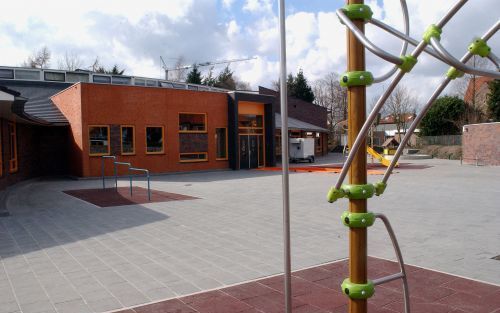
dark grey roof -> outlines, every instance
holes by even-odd
[[[50,97],[72,85],[71,83],[55,83],[35,81],[22,81],[0,80],[0,85],[14,91],[18,92],[20,96],[27,99],[23,107],[13,108],[16,114],[24,115],[23,117],[27,118],[35,122],[52,125],[69,125],[68,121],[51,100]]]
[[[328,130],[324,128],[305,122],[299,120],[294,118],[289,117],[288,120],[288,128],[291,130],[300,130],[312,132],[328,132]],[[275,113],[275,119],[276,129],[281,129],[281,116],[279,113]]]

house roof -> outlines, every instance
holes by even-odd
[[[386,147],[390,145],[392,143],[396,144],[394,145],[399,145],[399,143],[395,137],[391,137],[387,139],[382,145],[382,147]]]
[[[328,130],[324,128],[316,126],[306,122],[304,122],[294,118],[288,117],[288,126],[289,130],[300,130],[312,132],[328,132]],[[275,117],[276,129],[281,129],[281,116],[279,113],[275,113]]]
[[[394,124],[395,122],[395,120],[394,115],[390,114],[392,115],[388,115],[383,118],[380,119],[380,121],[379,125],[382,124]],[[412,113],[403,113],[402,116],[406,122],[410,122],[413,121],[416,115]]]
[[[58,126],[63,125],[68,125],[68,121],[50,99],[51,96],[70,86],[72,83],[55,83],[35,81],[22,81],[0,80],[0,86],[8,89],[12,91],[17,92],[18,96],[25,98],[25,101],[20,101],[15,104],[12,109],[16,114],[35,123]]]

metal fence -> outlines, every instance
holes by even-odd
[[[446,146],[461,145],[462,143],[462,135],[445,135],[441,136],[427,136],[417,137],[417,146],[436,145],[442,145]]]

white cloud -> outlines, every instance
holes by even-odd
[[[245,0],[245,3],[243,7],[243,10],[254,13],[267,12],[269,12],[268,13],[272,11],[272,5],[273,1],[271,0]]]
[[[222,5],[223,3],[224,8],[229,9],[230,9],[234,2],[234,0],[222,0]]]
[[[128,74],[162,77],[159,55],[174,63],[171,59],[183,55],[188,63],[257,56],[258,60],[230,64],[236,74],[255,88],[259,85],[268,85],[278,78],[279,64],[279,41],[277,9],[273,0],[170,0],[166,1],[156,0],[128,1],[112,0],[74,0],[70,6],[63,0],[40,1],[36,0],[5,1],[0,12],[0,40],[2,65],[18,65],[34,50],[46,44],[52,51],[56,59],[67,51],[78,53],[87,66],[98,55],[107,66],[117,63],[126,68]],[[293,11],[288,11],[287,24],[288,69],[294,73],[301,67],[310,81],[320,78],[330,72],[343,72],[346,67],[346,49],[345,28],[338,20],[330,5],[322,9],[305,12],[295,7]],[[468,43],[475,36],[480,35],[499,18],[495,10],[484,10],[485,7],[495,7],[497,0],[485,0],[468,2],[443,30],[442,43],[458,58],[464,53]],[[428,1],[408,0],[411,20],[411,35],[418,40],[428,24],[437,22],[457,0]],[[448,66],[422,55],[413,72],[403,81],[424,98],[429,94]],[[375,17],[401,30],[403,23],[399,0],[368,0]],[[401,47],[400,41],[371,25],[366,25],[367,36],[376,44],[394,54],[398,54]],[[367,52],[367,68],[377,76],[392,67],[388,63]],[[369,89],[369,95],[380,93],[385,84],[376,84]],[[490,43],[494,51],[500,50],[500,41],[494,38]],[[289,10],[295,2],[303,0],[290,0],[288,6]],[[20,11],[24,14],[11,14]],[[54,59],[52,65],[58,65]]]

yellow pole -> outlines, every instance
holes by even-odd
[[[367,228],[350,228],[349,233],[349,277],[351,282],[356,283],[363,284],[367,282]],[[355,86],[348,88],[348,141],[349,147],[352,147],[357,136],[365,120],[366,114],[366,86]],[[365,71],[365,51],[364,47],[348,29],[347,34],[347,46],[348,52],[347,57],[348,67],[348,71]],[[350,184],[367,184],[366,161],[366,139],[362,144],[353,161],[349,174]],[[349,313],[367,313],[367,300],[359,300],[349,299]],[[363,213],[367,212],[367,199],[357,200],[349,199],[349,211],[355,213]],[[364,33],[364,20],[353,20],[353,23]],[[348,4],[363,4],[364,0],[349,0]]]

